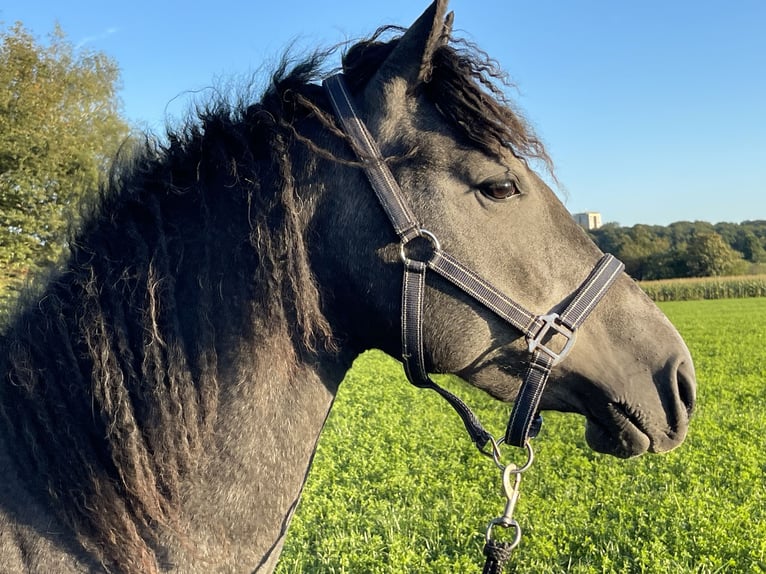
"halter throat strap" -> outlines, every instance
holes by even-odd
[[[402,296],[402,358],[407,377],[415,386],[433,389],[444,397],[460,415],[472,440],[481,451],[492,438],[464,402],[432,381],[425,367],[423,337],[423,306],[426,272],[430,269],[450,282],[524,334],[531,357],[512,411],[504,439],[507,444],[523,447],[537,433],[541,420],[538,413],[540,400],[551,370],[566,357],[575,341],[576,332],[623,270],[623,264],[608,253],[602,257],[585,280],[573,294],[561,313],[550,312],[541,316],[530,312],[442,249],[437,237],[421,227],[396,180],[385,162],[375,141],[356,111],[342,75],[338,74],[325,79],[324,86],[337,116],[354,152],[359,159],[374,191],[400,240],[400,253],[404,268]],[[422,260],[410,258],[408,245],[418,238],[430,243],[430,257]]]

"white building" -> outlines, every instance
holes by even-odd
[[[573,217],[577,223],[587,230],[591,230],[600,228],[602,224],[602,221],[600,212],[585,212],[581,213],[573,214]]]

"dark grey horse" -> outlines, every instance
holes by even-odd
[[[46,573],[102,572],[149,573],[272,572],[338,385],[355,357],[365,349],[378,348],[400,358],[401,264],[397,238],[336,120],[327,96],[315,82],[322,62],[316,57],[290,70],[279,69],[261,102],[247,106],[210,105],[196,123],[171,135],[166,145],[151,145],[119,169],[73,242],[65,268],[20,307],[0,338],[0,571]],[[498,89],[499,72],[481,52],[451,39],[445,0],[438,0],[403,36],[362,42],[346,51],[343,67],[352,96],[420,222],[437,235],[443,248],[527,309],[545,312],[567,299],[602,256],[551,191],[527,166],[528,159],[548,161],[543,147]],[[540,407],[584,414],[592,448],[621,457],[671,450],[684,440],[695,391],[692,359],[675,329],[629,278],[620,276],[584,325],[568,358],[554,369]],[[513,402],[528,360],[523,334],[434,273],[425,287],[424,360],[430,372],[454,373],[501,400]]]

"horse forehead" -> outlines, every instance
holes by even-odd
[[[369,125],[384,155],[395,156],[409,155],[414,151],[414,162],[405,162],[421,172],[431,170],[448,171],[467,177],[476,177],[486,171],[497,170],[498,163],[508,166],[516,165],[516,158],[509,152],[508,157],[496,158],[488,157],[484,152],[462,140],[455,128],[447,121],[434,104],[424,96],[411,93],[403,80],[395,78],[374,90],[367,90],[364,95]]]
[[[403,162],[419,170],[432,169],[468,172],[470,167],[475,168],[486,163],[497,163],[497,159],[489,158],[475,147],[470,146],[461,141],[452,128],[435,109],[429,110],[427,106],[409,107],[402,105],[399,114],[388,114],[377,122],[377,142],[385,155],[398,156],[411,155],[412,161]]]
[[[376,135],[379,144],[398,143],[410,141],[414,144],[422,145],[427,142],[433,145],[440,143],[442,147],[454,144],[454,137],[449,126],[434,104],[422,95],[415,95],[410,91],[406,82],[398,77],[386,82],[383,86],[374,85],[364,93],[364,106],[368,112],[368,125]],[[430,136],[442,135],[445,139],[435,138],[429,140]]]
[[[502,173],[512,171],[522,177],[526,165],[510,153],[499,156],[490,156],[476,146],[470,145],[454,134],[450,128],[442,126],[438,129],[414,130],[406,144],[398,147],[412,153],[413,161],[407,163],[416,173],[434,176],[448,176],[464,183],[468,182],[475,184],[492,176],[497,176]]]

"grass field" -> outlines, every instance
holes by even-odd
[[[516,516],[525,532],[512,560],[515,573],[766,573],[766,298],[665,303],[661,305],[687,341],[695,360],[698,378],[698,409],[687,441],[676,451],[663,455],[649,455],[625,461],[594,453],[585,445],[581,417],[547,413],[542,434],[535,441],[537,460],[525,477]],[[503,508],[497,468],[472,448],[455,413],[433,393],[411,388],[397,363],[380,353],[369,353],[361,357],[345,381],[323,436],[278,569],[279,574],[322,573],[480,573],[484,526]],[[454,380],[443,381],[476,407],[486,425],[501,434],[509,409]]]

